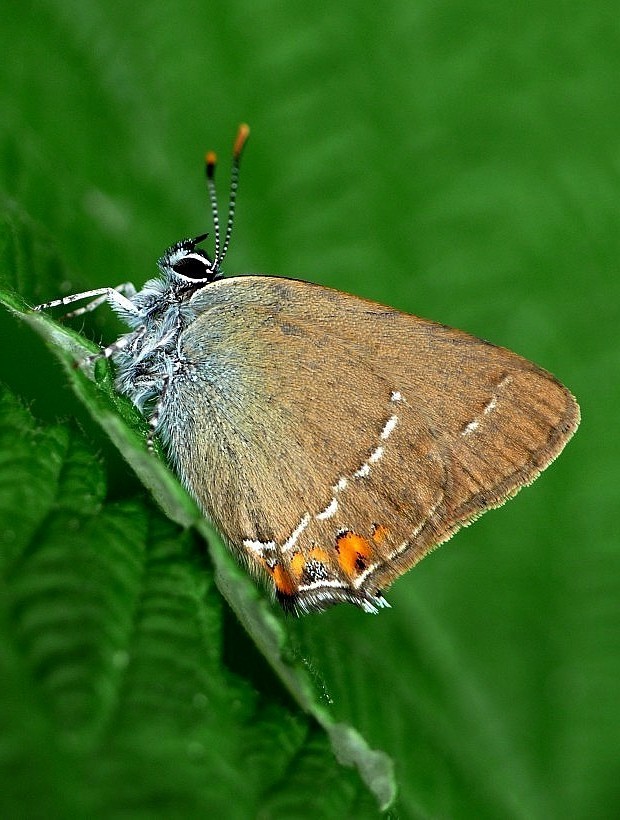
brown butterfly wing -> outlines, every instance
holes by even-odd
[[[206,512],[251,566],[271,576],[281,602],[299,610],[320,608],[345,599],[371,610],[384,602],[379,592],[467,521],[501,503],[533,479],[558,455],[578,425],[579,409],[573,397],[553,376],[517,355],[455,330],[317,285],[267,277],[241,277],[213,282],[193,297],[201,314],[182,336],[182,348],[199,377],[183,385],[184,432],[171,442],[182,476]]]

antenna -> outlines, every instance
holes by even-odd
[[[250,127],[244,123],[239,126],[233,148],[231,175],[228,209],[224,241],[222,246],[221,241],[220,221],[215,182],[215,171],[217,163],[217,156],[212,150],[207,153],[205,159],[205,171],[214,227],[215,253],[213,264],[213,269],[217,271],[227,253],[230,243],[234,221],[241,155],[250,133]]]

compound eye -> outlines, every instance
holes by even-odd
[[[190,255],[181,259],[172,266],[173,270],[178,273],[187,278],[194,279],[208,279],[212,272],[208,260],[196,255]]]

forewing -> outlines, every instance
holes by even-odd
[[[183,390],[184,434],[174,445],[182,474],[201,505],[248,562],[271,577],[281,602],[295,609],[314,609],[347,599],[369,610],[383,603],[381,590],[467,521],[502,502],[532,480],[557,456],[578,425],[579,410],[572,396],[552,375],[514,354],[458,331],[348,295],[304,282],[263,277],[222,279],[205,287],[191,302],[200,315],[182,336],[182,348],[199,377]]]

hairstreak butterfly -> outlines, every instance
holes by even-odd
[[[77,316],[107,301],[131,330],[100,352],[116,365],[116,385],[150,420],[149,442],[160,435],[175,470],[204,511],[251,570],[270,581],[278,599],[287,611],[308,612],[346,601],[372,612],[387,604],[382,591],[441,542],[488,509],[498,506],[536,478],[558,455],[579,425],[579,408],[570,392],[549,373],[512,352],[454,329],[315,284],[290,279],[250,275],[224,278],[221,267],[231,239],[241,155],[250,130],[243,124],[235,141],[227,222],[221,235],[215,187],[216,155],[207,154],[206,173],[214,226],[214,256],[199,248],[207,234],[177,242],[159,259],[159,274],[138,291],[130,284],[92,290],[39,305],[36,310],[92,299],[67,316]]]

